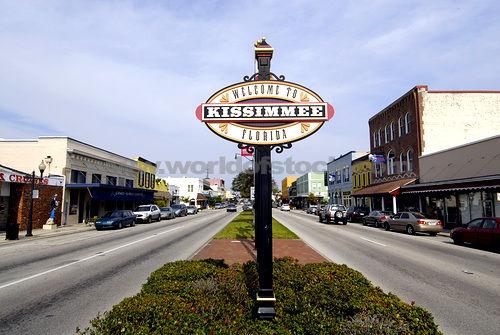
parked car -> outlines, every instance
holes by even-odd
[[[369,208],[365,206],[352,206],[347,209],[346,213],[346,217],[349,222],[362,222],[363,218],[369,214],[370,212]]]
[[[311,205],[306,209],[306,213],[311,214],[315,214],[317,210],[317,205]]]
[[[136,221],[136,217],[132,211],[128,210],[116,210],[111,212],[107,212],[105,215],[100,218],[95,222],[95,226],[96,230],[102,230],[107,228],[111,228],[120,229],[127,226],[134,226]]]
[[[171,219],[175,218],[175,214],[171,207],[162,207],[161,209],[160,207],[161,215],[161,219]]]
[[[443,226],[440,220],[426,218],[422,213],[416,212],[399,212],[386,222],[384,226],[385,230],[392,230],[404,232],[409,233],[407,234],[412,235],[418,232],[427,233],[432,236],[436,236],[440,232],[443,230]]]
[[[160,221],[161,219],[161,212],[158,206],[154,205],[155,204],[151,204],[149,205],[141,205],[136,208],[134,212],[135,213],[137,222],[145,222],[150,223],[154,220]]]
[[[217,209],[222,209],[223,207],[224,206],[220,203],[215,203],[214,208]]]
[[[386,222],[391,219],[393,213],[388,211],[382,211],[376,210],[371,212],[361,220],[364,226],[368,225],[372,225],[377,228],[379,228],[384,227]]]
[[[198,213],[198,208],[195,206],[187,206],[187,214],[189,215],[193,215]]]
[[[232,204],[229,204],[227,207],[227,212],[237,212],[237,209],[236,205]]]
[[[500,217],[485,217],[483,218],[477,218],[462,226],[464,227],[455,228],[450,232],[450,236],[453,240],[455,244],[460,245],[467,243],[487,248],[491,248],[500,250]]]
[[[250,204],[244,204],[242,207],[242,209],[243,211],[252,210],[252,205]]]
[[[331,223],[332,221],[337,224],[341,223],[345,225],[347,224],[347,219],[345,215],[346,211],[346,210],[345,206],[341,205],[334,204],[332,205],[326,205],[320,213],[319,216],[319,222],[327,221],[325,222],[327,223]]]
[[[171,205],[171,207],[173,210],[176,217],[180,217],[188,215],[187,214],[187,206],[184,204],[175,204]]]
[[[290,211],[290,207],[289,204],[283,204],[280,209],[282,210],[280,211]]]

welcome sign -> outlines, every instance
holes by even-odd
[[[208,128],[219,136],[231,141],[251,145],[276,145],[294,142],[311,135],[321,128],[324,123],[333,117],[334,113],[333,107],[310,89],[294,83],[283,81],[267,80],[269,81],[254,81],[235,84],[218,91],[196,109],[196,115],[199,120],[205,123]]]

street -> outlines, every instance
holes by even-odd
[[[273,216],[321,254],[335,262],[346,265],[361,272],[377,286],[381,287],[386,292],[392,292],[407,302],[414,301],[431,312],[440,328],[446,334],[497,334],[500,327],[500,255],[492,252],[453,245],[451,239],[443,236],[432,237],[425,235],[410,236],[405,234],[386,231],[354,223],[345,225],[323,224],[318,222],[317,216],[300,211],[284,212],[273,210]]]
[[[98,312],[102,313],[126,297],[136,294],[151,272],[168,262],[188,258],[206,243],[218,231],[237,215],[223,211],[208,210],[198,214],[150,224],[141,224],[120,230],[100,231],[88,231],[67,235],[23,242],[23,243],[0,246],[0,334],[70,334],[75,332],[76,327],[84,328]]]

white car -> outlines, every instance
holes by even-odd
[[[290,211],[290,206],[287,204],[283,204],[281,207],[281,211]]]
[[[161,220],[161,212],[158,206],[151,204],[149,205],[141,205],[137,207],[134,211],[135,216],[136,214],[136,219],[137,221],[150,223],[154,220],[159,221]]]

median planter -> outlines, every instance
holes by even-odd
[[[152,273],[140,293],[117,304],[110,311],[96,317],[88,328],[77,332],[81,334],[364,334],[440,334],[430,313],[415,305],[405,303],[394,295],[384,293],[369,282],[362,274],[343,265],[327,263],[301,265],[291,258],[275,259],[273,268],[274,288],[277,300],[276,308],[277,316],[273,321],[257,320],[254,316],[254,298],[258,287],[256,263],[252,262],[230,266],[219,260],[183,261],[169,263]]]

